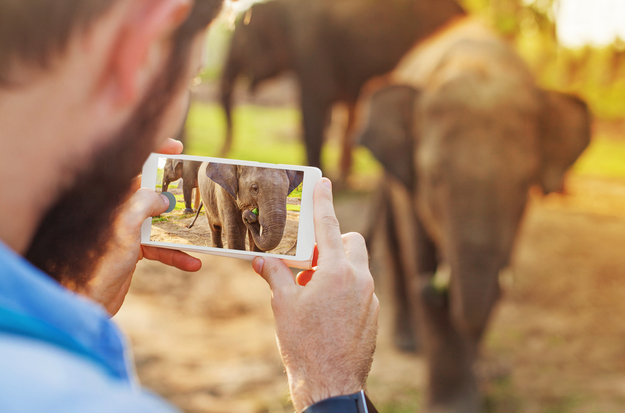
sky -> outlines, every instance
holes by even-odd
[[[560,0],[560,5],[556,12],[557,32],[560,43],[568,47],[575,48],[588,44],[596,46],[603,46],[613,43],[617,35],[625,41],[625,0]]]

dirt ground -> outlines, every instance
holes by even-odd
[[[186,245],[194,245],[206,247],[212,247],[211,234],[205,212],[203,210],[192,228],[188,228],[195,218],[195,214],[183,214],[183,210],[176,210],[170,213],[161,215],[161,217],[167,217],[167,221],[160,221],[154,218],[150,240],[158,242],[170,243]],[[278,246],[274,250],[268,251],[268,253],[284,255],[296,255],[297,240],[299,225],[299,211],[287,211],[287,220],[282,240]],[[181,197],[182,192],[181,189],[173,188],[169,191],[178,197],[178,202],[184,204],[184,202]],[[287,198],[287,204],[298,206],[301,204],[301,200],[294,198]],[[227,244],[225,241],[225,234],[222,233],[223,244],[227,249]],[[249,239],[249,234],[246,238],[246,245],[248,245]]]
[[[570,177],[567,195],[533,196],[520,234],[511,269],[502,276],[504,295],[494,315],[483,349],[484,388],[489,412],[556,413],[560,412],[605,413],[625,411],[625,182],[591,178]],[[143,383],[188,413],[261,413],[292,412],[285,375],[275,343],[273,320],[270,305],[270,292],[264,281],[252,271],[248,262],[199,254],[204,268],[197,274],[188,274],[152,262],[141,262],[125,305],[116,318],[133,342],[139,376]],[[420,412],[425,376],[424,364],[419,356],[398,353],[390,344],[389,314],[392,303],[386,293],[384,268],[373,250],[372,266],[382,307],[380,336],[369,383],[369,392],[381,413]],[[335,200],[343,231],[364,230],[367,220],[367,194],[338,194]]]

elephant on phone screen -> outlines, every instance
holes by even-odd
[[[196,212],[192,209],[193,197],[193,190],[198,188],[198,171],[202,162],[168,158],[164,167],[162,183],[162,192],[168,192],[169,184],[181,178],[183,179],[183,195],[185,203],[185,208],[184,213],[187,214]],[[198,209],[199,199],[199,189],[196,195],[195,204],[195,208]]]
[[[273,250],[280,244],[285,230],[287,218],[287,196],[303,182],[303,172],[279,169],[204,162],[200,167],[198,175],[201,198],[206,211],[213,247],[246,250],[245,242],[247,233],[249,242],[248,250],[265,252]],[[222,240],[226,241],[225,247]]]
[[[466,14],[454,0],[395,0],[391,2],[384,0],[277,0],[253,5],[244,21],[236,25],[221,79],[221,99],[227,120],[225,152],[230,149],[232,137],[232,93],[238,76],[247,76],[252,93],[263,81],[289,71],[295,74],[300,87],[300,104],[308,165],[320,167],[324,131],[334,103],[342,102],[347,105],[349,113],[348,125],[343,139],[341,161],[341,178],[345,179],[352,162],[353,131],[355,124],[355,106],[362,87],[372,77],[382,75],[392,70],[406,52],[417,42],[426,38],[454,18]]]
[[[443,42],[431,71],[423,71],[408,84],[386,86],[373,94],[369,103],[369,118],[360,140],[384,166],[386,173],[382,186],[382,215],[395,285],[394,292],[397,305],[395,342],[406,348],[415,347],[417,338],[422,343],[429,370],[428,404],[430,411],[471,413],[483,411],[474,366],[491,312],[500,294],[499,273],[508,265],[527,201],[530,185],[540,185],[545,192],[559,191],[563,188],[564,174],[587,146],[590,139],[590,114],[585,103],[574,97],[537,88],[526,66],[507,44],[493,36],[476,39],[461,36],[453,41]]]

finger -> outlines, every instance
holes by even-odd
[[[166,140],[157,151],[158,153],[162,154],[177,155],[183,152],[183,145],[180,141],[168,138]]]
[[[169,199],[162,195],[158,194],[153,190],[146,188],[141,188],[132,195],[128,203],[129,207],[124,217],[126,220],[126,225],[134,228],[142,225],[142,224],[147,218],[157,216],[161,214],[167,210],[169,206]]]
[[[143,257],[150,260],[158,261],[164,264],[189,272],[195,272],[201,270],[202,263],[200,260],[181,251],[161,248],[148,246],[142,246],[143,253]]]
[[[274,293],[281,290],[286,290],[296,285],[291,271],[281,260],[274,258],[266,258],[256,257],[253,262],[253,267],[255,271],[265,279]]]
[[[327,261],[332,262],[345,257],[339,224],[334,211],[331,184],[327,178],[322,178],[315,186],[313,197],[314,219],[315,234],[316,238],[320,264]]]
[[[301,272],[297,274],[296,280],[297,284],[301,286],[305,286],[309,283],[313,276],[315,271],[313,270],[306,270]]]
[[[364,238],[361,234],[352,232],[342,235],[343,244],[346,256],[349,262],[357,268],[369,270],[369,256]]]

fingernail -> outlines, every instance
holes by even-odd
[[[170,202],[168,197],[164,195],[160,194],[160,196],[164,202],[165,206],[168,207],[169,207]]]
[[[260,275],[262,272],[264,264],[264,259],[260,258],[261,257],[256,257],[253,262],[253,268],[256,273]]]
[[[332,188],[332,184],[330,180],[326,178],[323,178],[323,184],[327,187],[331,189]]]

